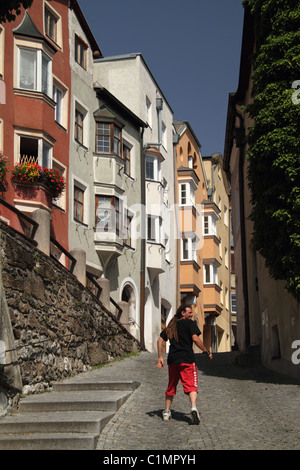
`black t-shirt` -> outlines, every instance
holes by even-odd
[[[193,342],[192,337],[195,333],[198,337],[201,333],[195,321],[188,319],[177,320],[178,342],[176,342],[173,337],[170,341],[170,347],[168,355],[167,364],[180,363],[195,363],[195,358],[192,346],[193,346]],[[168,340],[165,328],[160,335],[164,341]]]

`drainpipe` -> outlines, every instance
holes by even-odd
[[[175,207],[174,211],[175,229],[176,233],[174,233],[176,240],[177,249],[176,250],[176,284],[177,288],[176,289],[177,293],[176,300],[176,305],[177,303],[176,310],[180,305],[180,248],[179,225],[178,215],[178,211],[177,184],[177,152],[176,147],[179,142],[179,137],[176,133],[173,137],[173,143],[174,167],[174,207]]]
[[[140,147],[141,163],[140,161],[141,181],[141,215],[140,213],[141,220],[140,225],[141,223],[141,259],[140,282],[140,334],[141,336],[140,341],[143,348],[145,348],[144,331],[145,300],[145,252],[146,248],[145,235],[144,231],[145,229],[144,223],[142,223],[146,221],[143,220],[146,201],[145,194],[145,160],[143,140],[144,132],[144,127],[141,131]]]

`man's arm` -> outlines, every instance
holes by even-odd
[[[195,334],[192,337],[193,342],[204,352],[205,352],[209,349],[205,347],[204,344],[200,338]],[[208,357],[210,358],[208,359],[212,359],[212,353],[210,353]]]
[[[164,341],[162,337],[159,337],[158,341],[157,342],[158,358],[157,367],[159,368],[163,368],[164,366],[164,362],[162,350],[162,346]]]

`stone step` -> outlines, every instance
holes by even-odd
[[[57,411],[55,412],[40,412],[36,413],[32,412],[9,415],[0,421],[0,437],[5,434],[28,434],[41,432],[46,433],[100,433],[109,420],[114,416],[114,412],[76,411],[61,412]]]
[[[78,391],[56,392],[45,393],[37,395],[32,395],[24,398],[20,403],[20,412],[53,411],[82,411],[86,410],[109,411],[116,411],[126,400],[130,396],[131,392],[127,391],[101,390],[101,393],[96,390],[92,391]]]
[[[1,436],[0,441],[0,449],[3,450],[95,450],[99,434],[79,433],[33,433],[26,435]]]
[[[139,383],[127,381],[123,382],[114,382],[98,381],[92,378],[79,377],[54,384],[53,391],[35,395],[30,395],[21,399],[19,406],[19,413],[7,415],[0,420],[0,450],[91,450],[95,449],[98,438],[104,427],[131,394],[139,385]]]
[[[129,391],[133,391],[140,385],[137,381],[117,382],[111,382],[103,381],[101,382],[93,380],[78,380],[80,379],[74,380],[71,379],[63,382],[57,382],[53,384],[53,391],[73,391],[96,390],[108,390]]]

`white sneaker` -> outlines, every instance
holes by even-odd
[[[191,418],[192,420],[191,424],[194,425],[199,425],[200,421],[200,419],[198,411],[196,408],[193,408],[191,411]]]
[[[167,421],[171,419],[171,411],[169,410],[164,410],[162,414],[163,420],[163,421]]]

